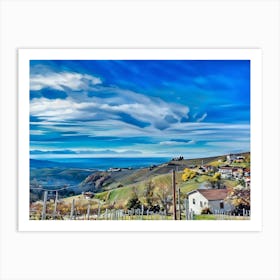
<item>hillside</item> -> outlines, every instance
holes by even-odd
[[[239,184],[239,180],[232,178],[227,179],[220,178],[218,186],[213,185],[212,176],[217,172],[217,168],[206,172],[201,172],[201,166],[210,165],[217,167],[227,165],[226,156],[222,155],[217,157],[211,157],[195,159],[174,159],[165,163],[144,168],[109,168],[105,171],[96,171],[89,169],[50,167],[32,169],[30,176],[32,189],[30,195],[31,202],[42,201],[43,193],[38,185],[53,189],[60,187],[64,184],[71,185],[58,193],[62,203],[69,211],[70,203],[75,197],[78,204],[84,207],[90,203],[93,210],[97,210],[100,206],[105,212],[105,209],[122,209],[126,208],[130,200],[136,196],[140,203],[146,207],[149,204],[147,199],[151,200],[152,206],[161,205],[161,207],[173,207],[170,203],[172,200],[172,170],[176,170],[176,186],[181,190],[181,203],[183,203],[188,193],[199,188],[219,187],[233,188]],[[189,168],[196,172],[196,176],[184,182],[182,176],[184,168]],[[247,159],[239,166],[246,167],[250,167],[250,153],[241,154]],[[94,197],[89,200],[82,193],[88,191],[92,192]],[[150,188],[151,197],[149,199],[146,192]],[[238,164],[232,161],[231,166],[233,167]],[[113,165],[117,165],[117,160]]]
[[[88,189],[94,192],[99,192],[111,190],[113,189],[148,181],[160,175],[166,175],[170,174],[173,169],[178,172],[182,172],[186,168],[192,168],[196,166],[205,165],[210,165],[217,166],[225,164],[226,154],[221,156],[201,158],[195,159],[172,160],[166,163],[159,165],[146,168],[134,169],[121,169],[118,171],[103,171],[101,172],[97,171],[91,174],[81,182],[79,186],[82,188]],[[250,153],[243,153],[238,155],[248,156]],[[246,168],[248,164],[245,166]]]

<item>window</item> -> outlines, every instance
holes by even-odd
[[[224,209],[224,202],[220,202],[220,209]]]
[[[193,204],[195,204],[195,199],[193,199]]]
[[[200,201],[200,207],[203,207],[203,203],[204,202]]]

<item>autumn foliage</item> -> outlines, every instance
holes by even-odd
[[[197,174],[196,172],[190,169],[186,168],[185,168],[182,175],[182,180],[185,182],[195,177]]]

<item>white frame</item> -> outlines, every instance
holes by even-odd
[[[18,54],[18,66],[19,72],[18,81],[19,108],[18,121],[19,125],[18,146],[18,159],[20,163],[25,163],[19,165],[18,187],[19,196],[18,219],[18,231],[78,231],[102,231],[261,231],[262,225],[262,205],[261,201],[262,185],[262,130],[260,126],[262,122],[262,91],[262,76],[261,49],[19,49]],[[83,60],[120,59],[155,59],[164,60],[168,59],[217,60],[226,59],[251,60],[251,220],[211,221],[79,221],[75,220],[67,221],[49,220],[39,221],[29,220],[29,60],[42,60],[51,60],[56,59],[60,60],[75,59]]]

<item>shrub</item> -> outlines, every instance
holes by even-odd
[[[127,209],[131,210],[132,209],[140,209],[141,207],[141,203],[137,196],[135,196],[131,197],[128,201],[126,206],[127,208]]]
[[[185,168],[182,175],[182,180],[185,182],[189,180],[189,179],[193,179],[196,175],[196,172],[187,168]]]
[[[212,214],[212,213],[209,207],[206,207],[201,210],[201,214]]]

